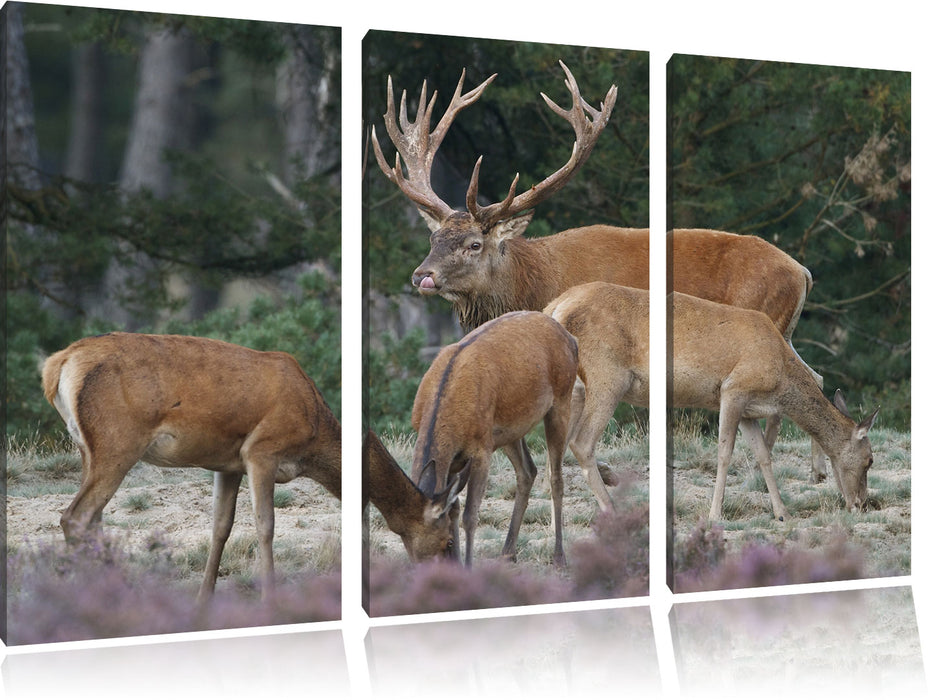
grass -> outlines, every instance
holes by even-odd
[[[763,478],[750,451],[739,436],[729,470],[721,527],[728,553],[739,553],[750,543],[761,543],[780,548],[800,547],[817,551],[842,535],[863,557],[863,575],[873,577],[909,574],[911,504],[910,435],[883,428],[872,429],[871,438],[875,459],[869,475],[869,509],[858,514],[845,511],[827,460],[828,479],[823,483],[813,484],[810,479],[810,438],[794,427],[785,426],[772,453],[773,464],[782,499],[791,516],[785,523],[774,519]],[[703,430],[695,412],[675,412],[672,441],[674,522],[677,544],[685,542],[701,520],[707,519],[713,491],[717,453],[717,439]]]

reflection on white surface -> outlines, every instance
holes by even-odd
[[[3,663],[3,689],[8,700],[32,700],[36,698],[95,698],[99,700],[155,698],[170,700],[193,697],[255,700],[275,696],[330,698],[349,698],[349,683],[341,631],[325,631],[239,638],[157,643],[108,648],[79,649],[8,654]]]
[[[660,693],[660,677],[649,608],[631,608],[551,614],[525,615],[479,620],[425,623],[371,629],[366,640],[373,699],[439,697],[453,700],[460,698],[567,698],[617,696],[616,689],[627,689],[628,697],[657,697]]]
[[[731,697],[755,692],[758,698],[815,696],[834,697],[922,697],[926,691],[922,656],[911,589],[904,587],[681,604],[675,605],[670,615],[681,697]]]

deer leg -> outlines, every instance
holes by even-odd
[[[772,450],[778,436],[781,423],[781,417],[778,415],[770,415],[765,420],[763,433],[764,437],[764,441],[768,450]]]
[[[719,413],[719,432],[717,462],[717,469],[714,493],[709,515],[709,520],[713,521],[721,519],[728,471],[739,424],[741,409],[723,400]]]
[[[254,457],[246,459],[248,484],[258,540],[258,547],[261,581],[261,599],[266,599],[272,590],[274,582],[274,569],[272,547],[274,528],[274,513],[273,500],[275,465],[270,461]]]
[[[514,561],[516,560],[517,540],[524,513],[527,508],[537,470],[524,440],[522,439],[516,442],[505,445],[501,448],[512,464],[516,473],[517,483],[517,489],[507,535],[501,555]]]
[[[197,597],[198,603],[204,603],[210,598],[214,591],[219,569],[220,562],[224,547],[232,530],[236,508],[236,502],[239,488],[243,474],[227,472],[215,472],[213,490],[213,523],[211,547],[202,582]]]
[[[479,513],[480,503],[485,493],[488,477],[491,453],[487,453],[472,458],[472,468],[467,485],[464,509],[462,521],[465,532],[465,566],[471,568],[473,554],[474,536],[479,520]]]
[[[765,481],[775,517],[782,521],[790,517],[780,497],[779,489],[772,468],[770,453],[766,443],[764,434],[756,420],[748,419],[741,419],[740,424],[741,432],[752,449]]]
[[[817,484],[825,481],[827,474],[825,455],[815,438],[811,438],[811,482]],[[820,389],[824,387],[824,378],[813,370],[809,368]],[[836,473],[836,478],[838,482],[838,476]]]
[[[564,484],[562,474],[562,458],[566,448],[569,422],[569,409],[563,405],[555,405],[544,417],[544,426],[548,452],[549,475],[552,504],[552,518],[555,542],[553,560],[556,567],[565,567],[566,560],[563,548],[562,521],[562,503],[564,492]]]
[[[577,433],[581,424],[587,395],[586,387],[579,377],[576,377],[575,383],[573,388],[569,436],[570,441]],[[611,469],[610,465],[602,461],[595,460],[595,464],[598,472],[604,485],[609,486],[616,486],[619,482],[619,478]]]
[[[623,385],[594,387],[586,392],[584,405],[579,422],[569,445],[581,468],[590,488],[603,511],[614,510],[613,504],[599,472],[595,451],[602,434],[610,421],[619,398],[623,393]]]
[[[827,473],[824,453],[814,438],[811,441],[811,482],[817,484],[825,481]],[[802,359],[793,346],[792,342],[789,338],[787,339],[794,354],[797,358],[813,377],[820,389],[824,387],[824,378],[807,364]],[[768,449],[772,448],[773,442],[768,440]],[[836,478],[838,481],[838,475],[836,474]]]
[[[818,484],[824,482],[827,476],[825,458],[825,454],[815,439],[811,439],[811,483]]]
[[[115,455],[105,454],[94,454],[82,447],[81,452],[83,459],[83,475],[82,482],[77,493],[62,515],[60,521],[66,540],[70,545],[86,539],[100,537],[102,533],[102,513],[105,506],[111,499],[127,473],[137,460],[142,451]]]

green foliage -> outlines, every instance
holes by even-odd
[[[417,389],[423,375],[428,368],[429,362],[420,359],[420,351],[425,341],[425,333],[418,328],[397,341],[389,334],[382,335],[380,347],[370,350],[367,360],[364,405],[367,412],[365,424],[379,434],[408,429],[410,425],[410,416]]]
[[[142,253],[149,260],[121,301],[140,318],[154,318],[159,310],[171,306],[167,280],[179,271],[209,287],[216,287],[233,276],[258,276],[273,273],[304,260],[325,259],[336,269],[340,264],[340,217],[336,190],[323,182],[305,182],[297,194],[307,196],[306,209],[319,212],[315,219],[289,208],[273,194],[247,194],[207,159],[177,152],[171,156],[181,187],[178,195],[161,200],[144,191],[127,195],[114,187],[68,183],[81,186],[81,195],[69,196],[64,188],[53,185],[40,192],[12,192],[11,211],[13,217],[31,226],[11,226],[8,247],[7,290],[68,288],[72,297],[53,299],[79,313],[81,295],[93,293],[111,262],[127,263]],[[31,227],[41,226],[41,235]]]
[[[892,396],[897,416],[880,416],[909,429],[909,395],[902,392],[910,374],[910,73],[688,56],[674,56],[668,66],[668,174],[671,226],[713,228],[760,235],[792,255],[811,270],[815,284],[792,340],[807,362],[824,376],[827,393],[840,386],[850,396],[865,392]]]
[[[190,323],[171,321],[171,332],[213,336],[260,349],[277,349],[292,353],[317,384],[336,413],[340,413],[339,288],[329,280],[340,268],[340,195],[334,169],[310,174],[280,160],[284,150],[275,90],[278,66],[288,55],[294,25],[53,6],[31,5],[23,8],[29,30],[26,37],[40,154],[42,188],[33,191],[5,182],[7,219],[4,282],[7,304],[7,433],[38,431],[42,435],[62,428],[59,419],[42,397],[37,369],[40,359],[82,336],[118,329],[167,331],[166,322],[187,303],[170,285],[180,279],[209,297],[234,279],[275,277],[292,280],[302,265],[322,263],[329,273],[301,280],[293,293],[256,300],[246,311],[222,310]],[[203,51],[205,70],[194,73],[186,94],[198,116],[198,132],[185,150],[165,153],[174,179],[171,193],[162,199],[147,191],[127,192],[117,187],[138,85],[138,57],[147,33],[155,26],[191,33]],[[73,112],[71,84],[79,46],[94,43],[101,49],[91,72],[107,83],[92,119],[100,141],[95,143],[95,162],[86,182],[63,175]],[[123,308],[131,318],[126,327],[109,318],[90,318],[101,310],[103,298]],[[130,270],[122,288],[107,279],[108,269]]]
[[[6,390],[5,394],[6,430],[8,435],[38,432],[44,434],[61,427],[59,419],[42,395],[39,373],[39,366],[43,352],[47,354],[65,345],[78,334],[76,323],[62,323],[43,307],[35,296],[23,293],[7,293]]]

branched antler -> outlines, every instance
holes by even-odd
[[[571,72],[561,60],[560,64],[566,76],[565,84],[572,96],[572,107],[567,110],[562,109],[545,94],[540,93],[549,108],[572,125],[576,137],[569,160],[558,170],[520,195],[514,195],[519,176],[515,176],[507,196],[503,201],[483,207],[477,205],[478,178],[481,159],[476,163],[469,186],[467,202],[469,213],[484,226],[506,219],[535,206],[563,187],[587,159],[608,121],[617,96],[617,86],[611,85],[600,110],[591,107],[581,96],[580,90]]]
[[[410,122],[407,115],[405,89],[402,94],[397,125],[393,117],[394,101],[392,82],[388,76],[387,108],[384,118],[387,132],[398,152],[392,169],[384,157],[376,137],[376,129],[372,128],[371,136],[378,164],[385,175],[399,187],[403,193],[421,209],[440,222],[455,212],[433,190],[430,183],[432,161],[454,118],[461,110],[475,102],[496,74],[491,76],[471,91],[462,95],[465,74],[463,70],[451,102],[434,130],[429,129],[437,92],[426,103],[426,82],[422,87],[415,120]],[[549,108],[572,125],[575,135],[571,156],[564,166],[521,194],[515,194],[520,174],[515,175],[507,196],[503,201],[484,206],[478,205],[478,186],[481,156],[475,164],[467,192],[466,203],[469,214],[485,231],[498,222],[530,209],[562,188],[588,158],[599,136],[608,122],[617,94],[617,87],[612,85],[599,109],[592,108],[582,97],[574,76],[564,63],[559,61],[566,76],[565,84],[572,96],[572,107],[566,111],[544,94],[540,93]],[[401,157],[406,173],[401,165]]]
[[[423,82],[415,120],[410,123],[407,114],[405,89],[400,97],[399,128],[393,118],[394,104],[392,80],[388,75],[387,100],[387,110],[383,116],[388,134],[397,151],[394,167],[390,167],[383,154],[376,137],[376,129],[372,127],[372,141],[379,166],[386,176],[396,184],[419,207],[441,221],[454,212],[432,189],[430,182],[431,166],[437,151],[456,115],[464,108],[474,103],[497,74],[491,76],[469,92],[462,95],[465,72],[464,68],[450,103],[434,130],[430,131],[430,120],[437,96],[436,90],[426,105],[426,81]],[[405,177],[400,163],[401,157],[406,167]]]

